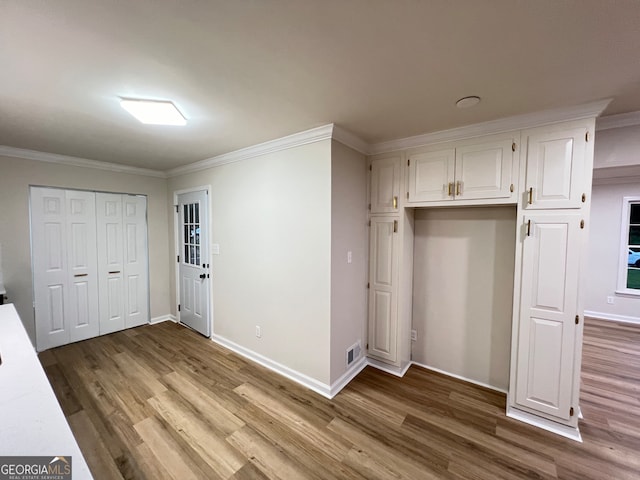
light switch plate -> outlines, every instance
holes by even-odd
[[[220,253],[220,245],[218,244],[212,244],[212,252],[210,252],[214,255],[219,255]]]

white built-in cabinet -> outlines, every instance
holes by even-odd
[[[484,199],[516,199],[515,186],[517,182],[518,168],[516,150],[519,135],[507,134],[475,139],[441,145],[422,147],[408,152],[407,204],[418,204],[422,202],[455,202]]]
[[[146,197],[41,187],[32,187],[30,192],[32,257],[37,350],[41,351],[50,348],[147,323],[149,319],[148,292],[148,267],[146,205]]]
[[[583,327],[582,278],[585,270],[593,156],[594,118],[552,124],[495,135],[414,148],[404,151],[370,157],[370,197],[369,339],[368,354],[371,360],[398,374],[402,373],[410,361],[411,299],[410,293],[413,264],[413,240],[412,219],[415,208],[509,204],[517,204],[516,254],[514,275],[511,368],[507,414],[573,438],[580,438],[577,428]],[[398,164],[404,168],[405,174],[397,175]]]

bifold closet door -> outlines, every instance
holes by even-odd
[[[100,334],[105,334],[149,323],[148,293],[148,267],[147,244],[146,197],[129,195],[97,193],[98,241],[97,245],[100,275]]]
[[[98,311],[97,256],[95,247],[96,241],[95,194],[91,192],[71,191],[33,187],[31,191],[31,210],[34,286],[37,349],[41,350],[93,337],[99,334]]]
[[[98,267],[99,272],[100,334],[106,334],[125,329],[124,272],[123,231],[122,195],[117,194],[97,193],[96,198]]]

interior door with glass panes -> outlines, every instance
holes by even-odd
[[[209,307],[210,286],[208,236],[208,197],[206,189],[178,195],[179,233],[179,290],[180,294],[179,315],[180,322],[208,337],[211,335],[211,325]]]

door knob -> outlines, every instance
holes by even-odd
[[[206,274],[202,273],[204,274],[200,274],[199,278],[201,279],[205,279],[206,278]]]

